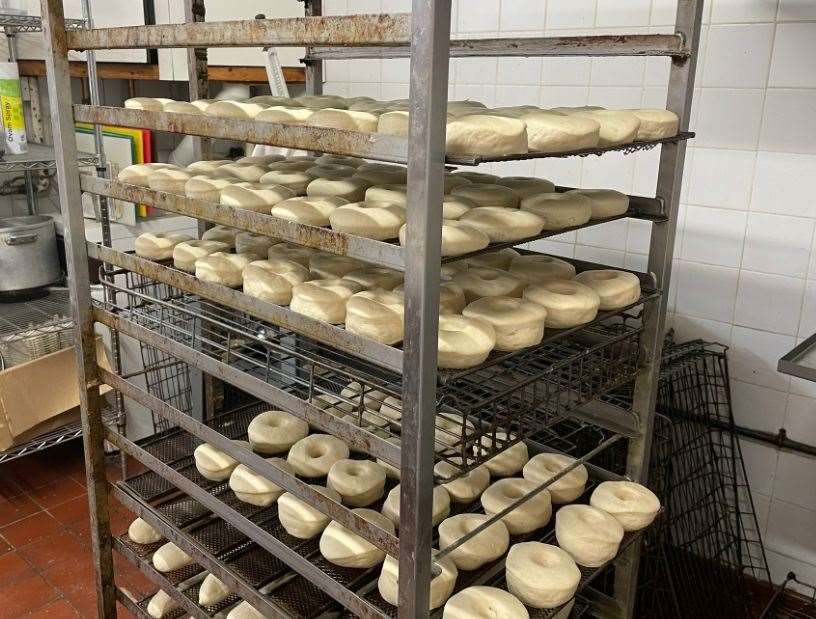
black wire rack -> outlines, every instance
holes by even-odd
[[[816,618],[816,587],[798,579],[795,573],[789,572],[785,580],[775,591],[773,596],[761,615],[761,619],[811,619]]]

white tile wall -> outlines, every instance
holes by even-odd
[[[816,168],[816,2],[809,0],[706,0],[691,126],[699,134],[688,150],[674,262],[675,277],[669,291],[670,323],[681,339],[699,337],[729,344],[734,411],[740,423],[772,432],[784,427],[793,439],[816,444],[816,385],[781,375],[775,369],[779,357],[816,329],[816,199],[813,192]],[[462,59],[451,62],[451,97],[472,97],[490,104],[645,106],[664,105],[670,64],[664,59],[551,59]],[[671,32],[678,0],[454,0],[454,36],[532,36],[594,33]],[[743,448],[774,577],[780,580],[791,568],[816,582],[816,484],[812,483],[815,461],[744,440]],[[655,194],[658,153],[654,151],[633,156],[548,161],[491,167],[498,174],[536,174],[569,186],[606,186],[644,195]],[[650,224],[632,220],[534,243],[537,250],[645,270]],[[407,96],[408,63],[398,61],[366,66],[347,63],[328,73],[327,90],[393,98]],[[409,0],[367,0],[366,9],[407,10]],[[347,0],[324,0],[337,12],[362,10]]]

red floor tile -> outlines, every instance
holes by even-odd
[[[49,509],[73,499],[81,496],[85,496],[86,491],[85,487],[74,480],[70,477],[64,477],[59,480],[40,488],[34,490],[30,493],[30,497],[43,509]]]
[[[26,616],[27,619],[40,619],[44,618],[53,619],[68,619],[81,618],[82,616],[67,600],[61,599],[47,605],[36,611]]]
[[[59,593],[40,576],[35,574],[17,580],[0,588],[0,619],[15,619],[30,612],[38,610],[60,597]]]
[[[4,555],[12,549],[11,545],[1,536],[0,537],[0,556]]]
[[[97,603],[95,590],[88,591],[84,590],[80,592],[73,592],[66,595],[66,599],[70,602],[71,606],[78,612],[81,617],[93,618],[97,616]]]
[[[24,493],[24,491],[14,479],[9,475],[4,474],[4,475],[0,480],[0,504],[12,498]]]
[[[15,552],[11,552],[0,557],[0,588],[23,577],[34,575],[34,568],[21,556]]]
[[[41,511],[41,509],[28,495],[18,495],[0,503],[0,528]]]
[[[51,586],[66,594],[84,586],[87,583],[94,583],[95,579],[92,561],[89,555],[85,554],[74,561],[64,561],[53,565],[43,570],[42,575]]]
[[[40,572],[53,565],[62,561],[74,561],[81,558],[90,556],[91,550],[88,545],[81,542],[78,537],[66,531],[57,534],[45,537],[20,549],[19,554]]]
[[[79,521],[89,521],[89,515],[88,497],[84,495],[75,498],[49,509],[50,514],[62,523],[67,525]]]
[[[62,524],[47,512],[40,512],[11,524],[0,529],[0,533],[13,547],[18,548],[22,547],[48,536],[62,532],[64,528]]]

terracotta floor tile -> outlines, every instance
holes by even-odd
[[[3,474],[5,475],[0,480],[0,504],[12,498],[24,493],[24,489],[19,486],[19,485],[12,476]]]
[[[0,557],[0,588],[23,577],[30,576],[35,574],[34,569],[22,556],[15,552],[10,552]]]
[[[29,496],[43,509],[48,509],[56,506],[78,497],[85,496],[86,491],[85,487],[74,480],[70,476],[66,476],[57,481],[32,491]]]
[[[135,615],[132,613],[120,603],[117,603],[117,619],[128,619],[135,618]]]
[[[2,556],[8,552],[12,549],[11,545],[1,536],[0,537],[0,556]]]
[[[95,590],[90,591],[74,592],[66,596],[72,607],[75,608],[81,617],[93,618],[97,617],[97,604]]]
[[[0,619],[14,619],[31,612],[39,609],[60,597],[59,593],[44,580],[40,575],[32,574],[0,588]]]
[[[70,524],[79,521],[85,521],[89,520],[89,509],[87,496],[83,495],[70,500],[54,507],[48,510],[51,515],[64,524]]]
[[[83,617],[67,600],[61,599],[47,605],[36,611],[26,616],[26,619],[41,619],[45,618],[52,619],[71,619]]]
[[[8,499],[0,503],[0,528],[41,511],[41,508],[28,495],[22,494]]]
[[[94,570],[90,554],[86,554],[74,561],[64,561],[53,565],[42,571],[42,576],[55,588],[64,593],[67,593],[83,587],[85,583],[94,583]],[[89,546],[87,551],[91,552]]]
[[[47,512],[40,512],[11,524],[0,529],[0,533],[14,548],[19,548],[27,545],[45,537],[59,533],[64,530],[64,526]]]
[[[22,489],[29,491],[42,487],[60,479],[64,474],[63,466],[55,466],[55,463],[61,463],[59,456],[56,452],[46,451],[38,457],[27,457],[12,461],[4,466],[4,474],[11,476]]]
[[[91,549],[76,536],[67,531],[46,537],[20,549],[18,553],[40,572],[54,564],[64,561],[75,561],[80,558],[90,556]]]

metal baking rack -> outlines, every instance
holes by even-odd
[[[100,419],[97,386],[103,382],[180,428],[162,436],[190,435],[189,447],[206,440],[400,559],[400,617],[425,616],[432,565],[428,529],[435,461],[457,454],[476,461],[490,454],[479,438],[492,437],[494,450],[542,432],[567,432],[565,419],[599,403],[615,408],[602,397],[629,379],[636,382],[628,414],[635,420],[624,435],[582,425],[601,434],[598,451],[626,439],[627,465],[618,473],[643,481],[648,464],[662,336],[678,208],[702,12],[702,0],[680,0],[673,34],[450,40],[450,2],[414,0],[412,15],[323,16],[321,0],[304,0],[306,17],[205,23],[204,0],[185,0],[186,23],[68,30],[60,0],[43,0],[46,55],[60,193],[66,218],[66,242],[80,361],[92,521],[100,617],[114,617],[116,600],[138,614],[145,614],[115,583],[109,530],[102,444],[107,439],[163,479],[165,495],[184,494],[287,567],[285,602],[273,604],[249,580],[237,579],[225,557],[207,552],[155,504],[131,494],[127,480],[112,491],[171,538],[194,551],[196,562],[228,578],[237,593],[271,616],[300,616],[303,601],[330,600],[361,616],[380,617],[385,613],[362,596],[354,576],[331,566],[314,551],[295,552],[272,520],[260,526],[228,495],[197,479],[182,459],[166,459],[159,444],[139,446]],[[550,336],[540,345],[513,355],[495,355],[474,370],[457,374],[436,371],[439,243],[441,180],[445,166],[444,125],[449,57],[476,56],[664,56],[671,61],[667,107],[679,115],[681,132],[675,138],[612,149],[631,152],[660,145],[658,190],[638,215],[653,221],[645,290],[636,319],[610,315],[576,331]],[[278,219],[80,175],[76,167],[75,121],[119,125],[408,163],[407,247],[284,222]],[[411,56],[411,133],[410,138],[108,107],[72,104],[60,94],[70,91],[68,50],[187,47],[191,99],[209,96],[205,47],[306,46],[307,94],[321,93],[323,58]],[[405,271],[406,325],[403,348],[384,346],[223,287],[203,282],[166,266],[85,242],[80,200],[81,191],[135,202],[357,258]],[[212,428],[138,386],[119,372],[98,368],[90,354],[96,322],[133,337],[171,357],[308,421],[315,428],[338,436],[356,450],[401,468],[403,509],[399,538],[368,523],[229,439],[239,426]],[[341,396],[339,406],[352,413],[339,418],[318,396],[335,396],[351,381],[403,399],[400,424],[374,424],[362,414],[363,398]],[[591,599],[618,616],[631,617],[639,557],[636,539],[616,564],[614,599],[594,591]],[[106,263],[105,299],[92,302],[86,265],[89,255]],[[456,418],[461,437],[440,436],[437,414]],[[209,142],[202,138],[195,146],[205,159]],[[517,158],[539,157],[543,153],[520,153]],[[593,465],[593,475],[612,475]],[[157,284],[139,287],[136,278]]]

